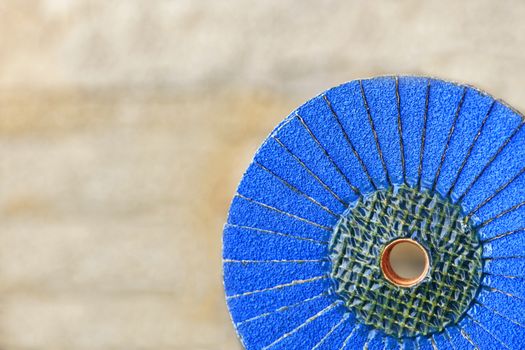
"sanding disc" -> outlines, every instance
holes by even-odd
[[[424,77],[380,77],[347,83],[331,89],[310,100],[289,115],[265,140],[245,173],[232,202],[223,238],[224,282],[227,302],[233,322],[245,349],[522,349],[525,345],[525,134],[524,117],[505,104],[472,87]]]

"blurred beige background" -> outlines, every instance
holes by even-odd
[[[334,85],[357,78],[381,74],[404,73],[431,75],[472,83],[525,111],[525,1],[375,1],[109,0],[5,0],[0,3],[0,348],[9,350],[114,349],[141,350],[194,349],[240,349],[223,300],[221,276],[221,231],[231,196],[254,151],[277,122],[305,100]]]

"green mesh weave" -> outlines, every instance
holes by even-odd
[[[467,309],[478,290],[482,270],[481,247],[477,233],[462,215],[460,207],[435,193],[423,192],[404,186],[374,192],[369,196],[360,198],[344,215],[335,228],[330,247],[330,256],[332,263],[331,275],[334,282],[336,292],[344,301],[346,306],[355,312],[361,321],[398,338],[429,334],[441,331],[448,325],[457,321]],[[388,243],[399,238],[412,238],[425,247],[430,257],[430,268],[427,277],[418,285],[408,288],[399,287],[386,280],[382,274],[379,261],[382,250]]]

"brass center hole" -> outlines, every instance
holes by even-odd
[[[398,239],[388,244],[384,249],[380,258],[380,264],[383,274],[387,280],[396,285],[402,287],[410,287],[415,285],[422,281],[428,273],[429,267],[429,259],[428,254],[424,247],[414,240],[410,239]]]

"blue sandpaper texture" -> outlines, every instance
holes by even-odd
[[[472,87],[421,77],[381,77],[347,83],[331,89],[307,102],[289,115],[265,140],[245,174],[233,199],[223,237],[224,284],[227,302],[235,328],[246,349],[498,349],[525,349],[525,232],[525,132],[523,117],[505,104]],[[401,183],[436,191],[461,206],[475,224],[483,244],[483,279],[478,295],[462,319],[439,334],[411,339],[396,339],[361,323],[333,292],[329,274],[328,244],[339,217],[358,196]]]

